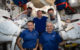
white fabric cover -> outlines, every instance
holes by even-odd
[[[75,14],[72,16],[72,20],[76,19],[80,19],[80,14]]]
[[[18,26],[14,24],[14,22],[10,20],[7,20],[0,23],[0,33],[13,35],[13,34],[17,33],[18,30]]]
[[[69,39],[74,39],[78,38],[78,26],[76,25],[74,25],[74,29],[72,29],[66,32],[68,36]]]
[[[69,0],[70,6],[72,7],[76,7],[80,6],[79,0]]]
[[[9,18],[10,18],[10,15],[7,10],[4,10],[0,9],[0,16],[5,16]]]
[[[61,35],[64,40],[71,39],[75,39],[80,38],[80,21],[75,22],[70,24],[68,24],[68,29],[72,24],[74,28],[66,32],[64,31],[65,32],[61,32]]]
[[[13,40],[13,36],[10,36],[2,35],[2,33],[0,33],[0,43],[11,41]]]

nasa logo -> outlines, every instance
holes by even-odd
[[[52,37],[55,37],[55,35],[52,35]]]

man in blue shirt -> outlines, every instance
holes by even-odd
[[[36,48],[37,44],[38,32],[34,30],[34,25],[33,21],[28,21],[27,25],[28,27],[28,29],[25,29],[20,35],[17,41],[18,47],[21,49],[19,50],[24,50],[24,49],[28,50],[32,50]],[[24,41],[22,45],[21,46],[20,42],[22,38],[23,40]]]
[[[35,24],[35,31],[36,29],[39,33],[39,35],[44,32],[45,32],[46,28],[47,17],[46,16],[42,16],[42,12],[43,11],[39,10],[37,12],[37,17],[33,19],[33,20]]]
[[[46,32],[42,33],[41,37],[40,35],[40,40],[39,41],[41,45],[40,44],[41,49],[39,50],[58,50],[58,46],[60,43],[61,41],[62,43],[62,40],[60,36],[59,37],[59,33],[55,32],[53,29],[53,24],[50,22],[48,22],[46,28],[47,29]]]

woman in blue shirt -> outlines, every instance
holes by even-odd
[[[39,41],[41,45],[39,46],[41,47],[40,50],[58,50],[59,43],[63,41],[62,40],[58,33],[53,30],[53,25],[50,21],[49,24],[48,22],[46,27],[47,31],[41,34],[43,35],[40,36],[40,40]]]
[[[34,30],[34,25],[33,21],[28,21],[27,23],[28,29],[25,29],[20,35],[17,41],[17,44],[20,49],[21,50],[32,50],[36,49],[37,45],[38,33],[38,32]],[[24,41],[22,45],[21,46],[20,42],[23,38],[23,42]]]

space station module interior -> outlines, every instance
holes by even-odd
[[[77,43],[80,43],[80,39],[79,41],[80,37],[80,0],[75,0],[77,1],[73,0],[70,0],[66,2],[66,1],[67,0],[50,0],[52,1],[46,0],[34,0],[36,1],[30,0],[32,1],[29,1],[25,3],[24,2],[25,7],[32,7],[33,11],[32,12],[32,16],[35,17],[36,15],[37,10],[41,10],[47,13],[47,12],[49,8],[53,8],[54,10],[54,15],[58,16],[57,17],[57,21],[56,24],[52,24],[56,27],[54,28],[58,28],[58,30],[60,34],[60,35],[63,39],[64,40],[72,40],[76,39],[77,40],[78,38],[78,41],[74,41]],[[9,41],[13,41],[14,38],[12,37],[16,37],[16,40],[22,30],[21,27],[26,24],[26,22],[29,20],[25,18],[25,17],[21,19],[20,16],[27,10],[25,10],[18,5],[20,4],[16,3],[15,4],[15,0],[5,0],[3,1],[4,0],[0,1],[0,42]],[[71,20],[72,21],[74,22],[68,23],[67,23],[64,21],[68,19]],[[11,20],[3,18],[3,16],[6,17],[13,19]],[[42,14],[46,16],[48,15],[46,14]],[[67,3],[68,6],[66,6],[66,3]],[[4,2],[5,1],[7,2]],[[62,4],[59,4],[60,3]],[[19,19],[16,19],[17,18]]]

